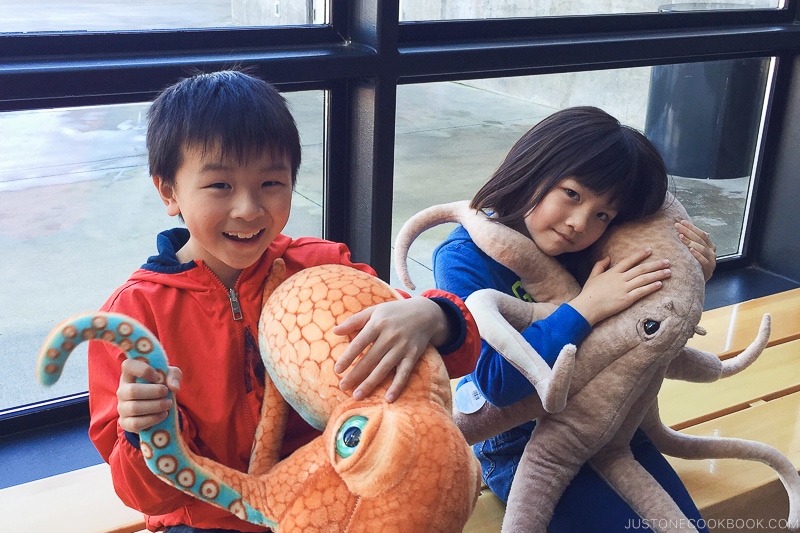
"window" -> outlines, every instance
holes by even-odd
[[[719,259],[740,255],[754,174],[760,128],[771,59],[745,59],[558,74],[402,86],[398,88],[393,237],[407,218],[432,204],[471,199],[498,166],[512,146],[530,127],[557,110],[576,105],[591,105],[604,109],[623,123],[644,132],[662,153],[670,175],[670,190],[681,200],[695,224],[712,234]],[[409,270],[419,290],[433,287],[431,253],[453,227],[437,227],[421,235],[410,251]]]
[[[151,252],[154,233],[175,223],[165,217],[150,188],[143,148],[143,113],[156,93],[193,69],[211,70],[237,64],[247,65],[288,94],[300,122],[304,154],[289,233],[320,235],[349,244],[355,260],[371,263],[385,279],[390,279],[392,227],[427,204],[468,197],[525,129],[553,110],[582,102],[603,106],[629,124],[646,129],[656,70],[705,67],[727,60],[749,60],[768,75],[759,92],[765,104],[752,106],[756,122],[741,133],[756,146],[742,175],[729,179],[678,175],[682,183],[702,186],[705,195],[730,197],[737,220],[711,233],[722,247],[722,230],[735,234],[724,249],[728,269],[753,263],[751,231],[767,217],[754,200],[776,172],[768,153],[781,144],[779,123],[789,101],[792,63],[800,52],[797,0],[755,0],[725,3],[726,9],[683,10],[667,2],[550,2],[542,12],[507,12],[512,2],[468,2],[308,0],[247,0],[33,1],[9,0],[0,5],[0,132],[0,243],[3,247],[3,289],[0,293],[0,358],[13,364],[0,379],[0,425],[13,418],[35,427],[44,408],[36,401],[82,391],[79,355],[64,376],[64,390],[43,392],[28,379],[42,334],[68,314],[99,304]],[[461,189],[449,190],[441,184],[448,173],[465,178]],[[128,228],[125,254],[114,250],[120,240],[115,224]],[[422,265],[430,256],[430,249],[418,252]],[[423,168],[438,158],[440,170]],[[57,400],[45,407],[59,412]]]
[[[180,225],[179,221],[168,217],[149,177],[145,144],[147,102],[145,103],[9,112],[0,114],[0,131],[14,133],[0,137],[0,149],[6,156],[0,163],[0,247],[11,252],[0,263],[0,279],[11,280],[0,293],[1,324],[0,351],[9,371],[0,374],[0,413],[20,406],[83,393],[86,389],[86,345],[78,346],[58,384],[46,389],[37,384],[33,372],[36,352],[53,325],[76,313],[99,308],[118,286],[155,251],[155,237],[160,231]],[[303,156],[286,234],[322,236],[322,160],[323,92],[317,91],[287,93],[287,99],[300,129]]]
[[[619,14],[634,13],[730,10],[769,9],[783,8],[783,0],[741,0],[726,2],[674,2],[666,0],[643,0],[620,2],[609,0],[601,0],[593,2],[568,1],[532,2],[519,2],[506,0],[489,2],[465,2],[442,0],[402,0],[401,5],[401,20],[443,20],[517,18],[528,17],[553,17],[583,15]]]
[[[262,2],[253,0],[141,0],[133,2],[114,0],[89,1],[85,0],[28,1],[20,0],[6,0],[0,8],[0,32],[61,32],[78,31],[87,32],[158,30],[188,28],[218,28],[318,24],[326,22],[326,2],[318,0],[271,0]]]

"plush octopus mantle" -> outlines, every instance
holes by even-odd
[[[558,499],[579,468],[588,461],[656,532],[696,531],[671,498],[633,457],[628,443],[639,426],[664,454],[691,459],[727,457],[762,461],[776,470],[789,495],[789,527],[794,530],[800,528],[800,476],[791,462],[777,450],[762,443],[738,439],[694,437],[670,430],[659,419],[657,395],[664,377],[705,383],[737,373],[754,361],[765,347],[769,334],[769,315],[765,315],[758,337],[741,355],[725,361],[685,345],[693,333],[704,333],[698,328],[705,292],[701,267],[678,238],[674,223],[689,217],[676,199],[669,195],[661,209],[652,216],[612,228],[589,251],[583,262],[587,273],[596,260],[610,255],[612,263],[648,246],[655,257],[669,258],[672,274],[661,289],[596,325],[580,346],[565,346],[552,370],[518,332],[551,313],[559,303],[570,301],[581,291],[578,282],[557,260],[542,253],[531,240],[470,208],[467,201],[434,206],[417,214],[402,227],[395,242],[395,263],[401,280],[413,289],[405,263],[411,242],[426,229],[444,222],[460,222],[484,252],[519,275],[527,292],[540,303],[528,303],[493,290],[479,290],[465,301],[476,320],[482,337],[534,383],[537,393],[504,409],[486,403],[472,414],[454,411],[454,418],[470,443],[476,443],[529,420],[537,419],[537,425],[525,449],[512,484],[502,528],[502,532],[545,532]]]
[[[449,533],[461,531],[476,503],[480,479],[479,466],[452,418],[449,379],[440,355],[430,347],[419,361],[402,395],[392,404],[383,399],[392,376],[360,402],[339,390],[334,364],[350,339],[332,334],[331,329],[352,314],[377,303],[402,298],[395,290],[376,278],[342,265],[327,265],[305,269],[286,280],[283,261],[276,260],[266,284],[259,328],[259,343],[268,373],[267,387],[248,472],[240,472],[193,453],[181,439],[175,407],[166,420],[140,433],[141,449],[148,467],[162,480],[202,500],[225,509],[244,520],[281,532],[340,532],[357,533],[422,531]],[[37,375],[44,384],[57,382],[69,353],[80,341],[96,339],[116,345],[132,358],[143,358],[165,378],[168,360],[157,340],[140,324],[125,315],[96,312],[75,316],[56,327],[45,341],[39,356]],[[323,434],[283,460],[278,460],[289,404]]]

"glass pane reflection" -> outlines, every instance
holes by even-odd
[[[0,279],[6,280],[0,293],[0,355],[7,369],[0,377],[0,412],[20,406],[87,390],[85,344],[71,358],[60,382],[46,390],[34,381],[34,365],[38,348],[51,328],[61,320],[81,311],[96,309],[155,249],[155,234],[181,223],[168,217],[148,175],[145,142],[147,103],[134,104],[2,113],[0,117],[0,152],[5,156],[0,162],[0,246],[4,251],[0,269]],[[303,160],[294,197],[292,214],[285,232],[293,236],[322,236],[322,184],[323,92],[286,93],[301,134]]]
[[[593,105],[604,109],[619,120],[646,133],[662,151],[670,171],[671,188],[686,207],[695,224],[711,233],[720,257],[739,254],[746,219],[770,62],[770,58],[726,61],[534,76],[399,86],[397,102],[393,236],[411,215],[433,204],[471,199],[500,163],[516,140],[535,123],[559,109],[579,105]],[[425,232],[411,248],[409,266],[412,277],[421,290],[432,286],[431,253],[453,228],[446,224]],[[744,153],[734,165],[730,156],[731,149]],[[690,77],[691,91],[674,80]],[[392,284],[400,286],[393,270]],[[691,160],[702,161],[704,165],[691,165]]]
[[[322,24],[327,22],[329,0],[141,0],[133,2],[118,0],[3,0],[0,10],[0,32],[136,31],[145,30],[183,29]]]
[[[668,0],[639,0],[620,2],[613,0],[580,1],[568,0],[557,0],[537,2],[520,2],[508,0],[488,2],[474,0],[470,1],[434,0],[401,0],[400,7],[401,21],[424,20],[495,19],[502,18],[550,17],[610,14],[646,13],[699,10],[708,11],[721,9],[729,10],[777,9],[785,7],[785,0],[735,0],[724,2],[672,2]]]

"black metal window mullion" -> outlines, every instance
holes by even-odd
[[[372,61],[373,70],[367,75],[351,78],[330,100],[348,108],[346,114],[339,110],[332,111],[338,119],[347,121],[345,125],[330,125],[334,130],[347,132],[344,140],[330,138],[330,157],[347,158],[330,167],[343,173],[327,175],[326,190],[330,193],[325,203],[326,219],[326,236],[346,242],[351,248],[355,260],[370,263],[381,277],[388,280],[390,265],[391,229],[397,72],[397,45],[399,1],[375,2],[371,0],[351,1],[348,21],[340,30],[348,42],[366,48],[374,54]]]

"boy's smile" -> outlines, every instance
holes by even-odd
[[[247,235],[248,234],[226,234],[226,236],[234,240],[240,241],[242,242],[250,240],[260,235],[264,230],[251,234]]]
[[[183,150],[183,161],[171,185],[157,176],[153,178],[170,215],[181,215],[190,233],[190,240],[177,252],[180,262],[202,261],[217,275],[226,287],[233,287],[241,270],[255,263],[284,228],[290,213],[292,190],[292,174],[288,157],[276,157],[268,148],[260,155],[251,155],[242,161],[235,157],[223,157],[219,149],[205,150],[190,148]]]

